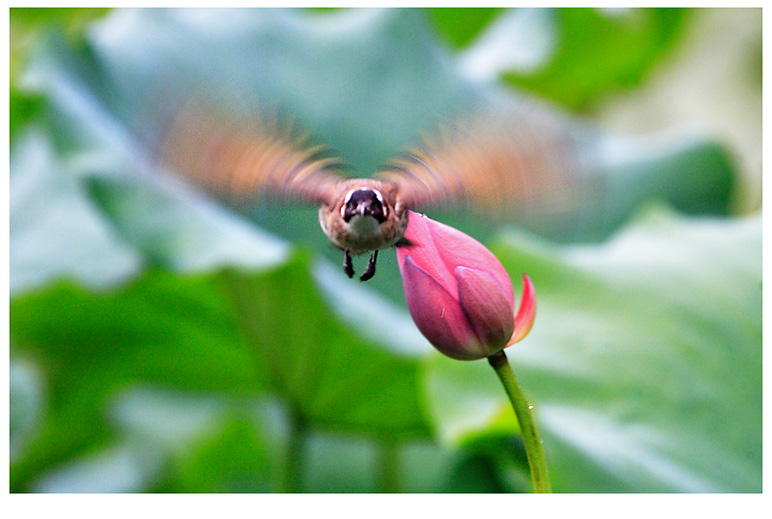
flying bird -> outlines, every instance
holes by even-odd
[[[461,205],[476,213],[499,219],[523,214],[564,212],[574,204],[581,179],[576,143],[569,131],[545,114],[524,114],[518,111],[492,110],[444,125],[387,163],[370,178],[350,178],[343,161],[313,145],[291,125],[277,117],[264,114],[249,119],[231,116],[211,103],[196,100],[184,104],[172,117],[164,134],[159,151],[159,160],[165,168],[227,201],[255,200],[264,195],[289,201],[303,201],[318,204],[320,226],[332,244],[344,252],[343,270],[348,277],[354,277],[352,255],[371,253],[360,279],[364,281],[374,277],[379,250],[400,245],[408,224],[408,211],[440,206]]]

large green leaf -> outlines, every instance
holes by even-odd
[[[761,492],[761,218],[731,221],[681,219],[663,211],[650,211],[642,221],[601,246],[574,247],[559,251],[523,241],[521,236],[506,235],[496,250],[511,273],[528,272],[537,287],[538,313],[533,331],[525,341],[507,350],[510,361],[535,405],[556,492]],[[502,390],[487,363],[460,363],[437,357],[427,368],[425,385],[436,427],[446,442],[459,444],[517,427]]]
[[[127,492],[131,491],[196,492],[231,492],[280,490],[275,484],[281,465],[284,441],[278,405],[269,399],[204,391],[184,391],[156,386],[141,385],[130,387],[116,395],[107,407],[106,415],[109,425],[117,432],[115,441],[103,449],[85,454],[47,472],[33,486],[34,491],[51,492]]]
[[[44,466],[60,461],[110,434],[101,417],[108,398],[118,389],[137,380],[169,384],[179,387],[226,389],[230,391],[253,391],[259,388],[261,378],[236,331],[236,325],[217,293],[217,286],[211,279],[195,278],[185,279],[158,271],[152,271],[119,290],[99,294],[69,282],[63,282],[38,292],[15,298],[11,305],[11,340],[15,353],[33,358],[45,378],[46,413],[39,430],[14,468],[13,484],[25,481]]]
[[[14,468],[13,488],[23,488],[34,472],[75,455],[98,438],[106,439],[110,430],[103,421],[104,407],[114,392],[137,381],[200,390],[221,390],[229,394],[273,390],[310,424],[334,430],[389,436],[394,439],[426,436],[417,398],[416,363],[408,357],[394,355],[376,343],[356,339],[325,307],[324,299],[313,290],[314,282],[305,261],[296,261],[269,274],[256,274],[240,269],[185,276],[152,269],[127,286],[107,292],[95,292],[64,282],[41,291],[14,298],[11,307],[12,342],[16,352],[36,359],[46,378],[49,414]],[[145,253],[153,252],[155,245],[151,240]]]
[[[136,381],[180,387],[242,393],[272,388],[300,407],[305,419],[330,427],[406,436],[425,435],[417,404],[414,361],[396,358],[377,346],[365,347],[324,308],[324,300],[312,290],[314,282],[304,260],[272,274],[258,275],[254,273],[287,260],[286,245],[172,182],[142,182],[130,175],[116,176],[119,165],[113,165],[113,174],[87,176],[79,189],[54,191],[51,195],[88,208],[87,214],[105,234],[87,233],[89,227],[76,226],[78,233],[68,238],[70,250],[111,267],[110,256],[88,248],[102,243],[104,234],[126,255],[157,267],[143,272],[136,261],[121,275],[142,273],[129,284],[118,287],[80,260],[32,248],[41,258],[21,264],[44,267],[34,271],[42,284],[61,273],[75,272],[76,278],[15,295],[11,305],[12,339],[16,353],[34,358],[45,375],[50,412],[14,469],[13,488],[23,488],[36,471],[74,456],[97,439],[105,442],[110,433],[102,417],[111,394]],[[31,173],[52,175],[56,170],[19,164],[13,174],[35,179]],[[37,225],[35,239],[49,226],[54,237],[58,220],[52,217]],[[44,156],[51,153],[49,142],[32,140]],[[65,483],[46,483],[42,488],[69,489]],[[333,294],[335,281],[325,274],[328,293]],[[302,386],[281,383],[292,377],[302,381]],[[96,285],[99,291],[79,285],[80,280]],[[58,178],[77,186],[76,180],[61,174]],[[74,468],[63,474],[81,474],[83,469]],[[248,312],[257,303],[263,313]],[[115,456],[124,456],[124,449],[118,445]],[[200,488],[190,481],[182,489]],[[57,206],[42,206],[56,213]]]
[[[254,278],[234,271],[227,273],[226,282],[246,334],[255,347],[255,356],[272,378],[273,383],[291,403],[315,423],[333,428],[346,427],[375,434],[387,434],[393,437],[419,435],[425,430],[417,399],[416,361],[407,357],[398,356],[376,343],[359,339],[337,322],[326,308],[324,300],[310,289],[314,282],[307,271],[285,269],[279,276]]]
[[[573,9],[538,10],[534,12],[512,12],[489,27],[487,37],[482,36],[478,45],[490,47],[494,53],[498,49],[499,63],[486,64],[512,84],[550,99],[572,109],[586,108],[606,95],[637,86],[642,80],[679,40],[692,11],[683,9],[602,9],[579,8]],[[536,17],[538,30],[528,34],[529,38],[514,40],[523,30],[523,18]],[[511,45],[516,42],[526,48],[533,47],[531,56],[524,52],[506,52],[501,47],[507,43],[506,37]],[[521,54],[534,57],[507,64],[507,59]],[[466,52],[475,57],[480,52],[474,46]]]
[[[12,293],[42,285],[58,277],[69,277],[98,287],[117,283],[132,275],[141,265],[142,259],[117,239],[91,203],[84,195],[84,190],[77,180],[68,175],[62,160],[56,156],[49,134],[41,130],[30,130],[17,140],[11,160],[10,199],[10,288]]]
[[[454,48],[465,48],[500,16],[503,10],[499,8],[479,8],[475,9],[463,8],[435,8],[429,10],[429,14],[437,29],[448,41]]]

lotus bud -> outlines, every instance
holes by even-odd
[[[509,275],[495,256],[479,242],[460,231],[416,213],[410,212],[404,243],[397,246],[397,256],[408,308],[418,328],[434,347],[447,356],[461,360],[473,360],[487,357],[524,338],[531,329],[535,315],[535,293],[530,279],[524,274],[524,287],[521,305],[516,317],[514,310],[514,292]]]

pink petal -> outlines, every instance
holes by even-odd
[[[459,302],[473,328],[478,339],[486,350],[487,356],[503,349],[514,330],[514,306],[507,301],[505,294],[496,281],[489,273],[479,270],[462,267],[456,267],[456,275],[458,280]]]
[[[438,282],[455,295],[457,295],[455,272],[456,267],[461,266],[488,272],[500,286],[510,305],[514,306],[514,293],[509,275],[496,257],[481,243],[464,233],[420,214],[410,211],[408,225],[405,236],[411,245],[397,247],[398,259],[401,265],[405,254],[409,253],[417,265],[436,278]]]
[[[472,360],[487,357],[486,352],[477,339],[473,330],[457,299],[430,275],[415,264],[411,256],[407,255],[400,263],[407,306],[418,328],[434,347],[447,356],[461,360]]]
[[[436,222],[419,214],[410,211],[405,237],[410,245],[401,245],[396,248],[398,263],[404,279],[404,273],[401,269],[408,253],[416,265],[426,272],[430,272],[432,277],[450,293],[457,297],[457,292],[455,276],[452,268],[449,269],[443,260],[434,241],[430,226]]]
[[[509,346],[520,341],[528,335],[534,323],[536,310],[536,303],[535,290],[532,282],[526,274],[522,275],[524,283],[520,306],[517,314],[514,319],[515,321],[515,329],[510,339],[506,345]]]

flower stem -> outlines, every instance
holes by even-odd
[[[532,412],[533,407],[528,401],[519,384],[503,350],[488,357],[488,361],[495,371],[507,394],[514,410],[521,430],[531,474],[534,492],[539,493],[551,493],[551,485],[548,474],[546,461],[541,440],[538,433]]]

